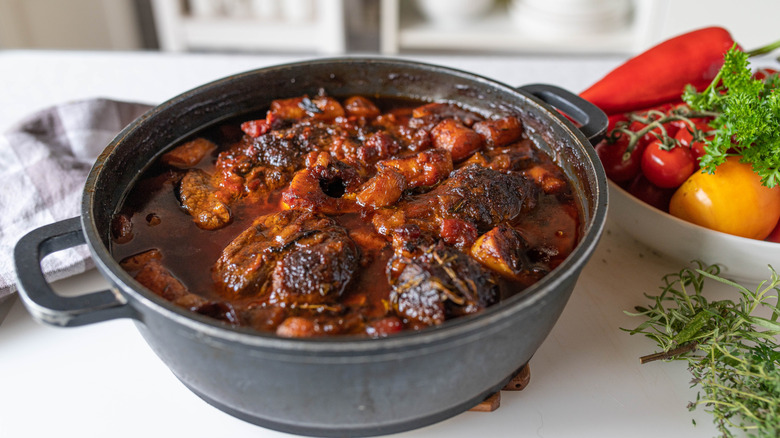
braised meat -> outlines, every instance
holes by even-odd
[[[194,167],[199,163],[210,153],[217,149],[217,145],[205,138],[200,137],[187,142],[164,154],[161,158],[161,162],[180,169],[186,169]]]
[[[201,228],[209,230],[219,229],[231,222],[231,213],[229,207],[218,198],[217,191],[212,184],[212,176],[199,169],[192,169],[187,172],[182,179],[179,188],[179,197],[183,209],[192,216],[195,223]]]
[[[225,302],[209,300],[199,295],[190,292],[179,279],[175,277],[163,263],[164,256],[158,249],[152,249],[129,257],[121,261],[120,265],[134,276],[137,281],[161,297],[191,311],[231,323],[238,323],[238,318],[231,304]]]
[[[469,248],[479,234],[483,233],[500,223],[512,221],[523,212],[534,209],[539,190],[537,186],[530,180],[518,173],[502,173],[476,164],[472,164],[452,172],[450,177],[428,192],[411,198],[394,208],[385,209],[374,216],[373,222],[379,234],[392,235],[400,228],[412,223],[424,232],[438,235],[448,243],[463,248]]]
[[[282,191],[282,201],[287,208],[297,209],[330,214],[337,214],[351,212],[356,210],[356,205],[353,198],[344,196],[348,193],[353,193],[361,186],[362,180],[357,170],[347,164],[332,158],[328,152],[321,152],[307,156],[307,167],[297,172],[293,177],[288,187]]]
[[[214,280],[219,286],[220,293],[227,298],[240,298],[253,297],[273,303],[288,305],[299,304],[319,304],[334,301],[341,295],[357,268],[360,251],[344,229],[330,218],[299,210],[285,210],[260,217],[225,248],[214,266]]]
[[[484,139],[488,146],[495,147],[502,147],[513,143],[521,139],[523,132],[522,122],[517,117],[511,116],[489,120],[487,120],[475,123],[472,128],[477,133]]]
[[[453,161],[458,162],[467,158],[475,152],[483,148],[485,141],[483,137],[475,131],[464,125],[460,122],[454,119],[446,119],[435,126],[431,132],[434,147],[448,151],[451,155]]]
[[[500,222],[511,221],[522,212],[535,208],[538,189],[534,184],[520,174],[514,173],[504,174],[491,169],[476,165],[471,165],[453,172],[449,178],[433,190],[417,199],[406,209],[409,218],[424,217],[421,213],[421,204],[428,203],[435,205],[431,210],[440,217],[459,219],[474,224],[479,232],[485,232]]]
[[[468,256],[440,242],[423,250],[421,255],[413,258],[395,256],[388,262],[388,275],[392,290],[390,302],[398,314],[416,323],[427,325],[438,325],[444,322],[447,318],[475,313],[497,302],[499,298],[499,289],[493,273]]]
[[[206,129],[172,148],[140,179],[112,220],[111,234],[114,256],[139,283],[171,303],[234,326],[248,327],[286,337],[307,337],[346,334],[380,337],[442,324],[453,318],[476,313],[528,287],[559,265],[576,245],[579,234],[579,209],[563,171],[530,138],[518,113],[477,114],[450,102],[422,102],[354,96],[340,99],[322,94],[273,100],[262,118],[240,118]]]

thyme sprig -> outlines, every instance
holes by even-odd
[[[753,290],[719,276],[720,272],[717,266],[694,262],[697,267],[683,269],[676,273],[665,275],[660,295],[644,295],[653,302],[648,307],[636,307],[636,312],[627,314],[647,318],[633,330],[623,329],[631,334],[642,334],[656,342],[663,352],[641,357],[640,361],[644,363],[654,360],[685,360],[693,377],[692,385],[700,388],[697,399],[688,406],[691,411],[700,406],[713,415],[715,424],[724,437],[732,437],[736,428],[756,437],[777,437],[780,433],[780,351],[777,337],[780,332],[778,297],[780,290],[780,275],[770,266],[771,277]],[[739,294],[736,300],[708,300],[702,293],[706,278],[732,287]],[[768,318],[757,315],[760,309],[771,314]]]

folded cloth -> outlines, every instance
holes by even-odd
[[[98,99],[66,103],[42,110],[21,121],[0,137],[0,231],[0,301],[16,290],[16,279],[12,255],[15,244],[26,233],[41,226],[79,215],[83,188],[88,173],[96,158],[119,131],[151,107],[145,104]],[[83,272],[93,266],[88,250],[85,245],[52,254],[43,260],[42,267],[47,279],[53,281]]]

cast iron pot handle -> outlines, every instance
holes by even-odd
[[[20,296],[30,312],[37,320],[53,325],[66,327],[83,325],[118,318],[128,317],[135,318],[135,311],[117,291],[106,290],[73,297],[66,297],[56,294],[45,279],[40,262],[46,255],[85,243],[79,216],[35,229],[25,236],[15,245],[14,258]]]
[[[588,101],[564,89],[552,85],[544,84],[532,84],[519,87],[519,89],[540,99],[544,102],[561,111],[581,125],[579,129],[588,139],[594,146],[604,138],[608,125],[608,119],[605,113]]]

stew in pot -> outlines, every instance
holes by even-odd
[[[140,284],[176,305],[233,324],[295,338],[348,333],[379,337],[405,330],[438,325],[451,318],[473,314],[527,288],[562,262],[578,242],[579,209],[563,171],[531,141],[518,114],[479,114],[450,103],[412,101],[355,96],[339,99],[323,94],[275,100],[265,114],[208,128],[162,155],[135,184],[112,222],[112,254]]]

